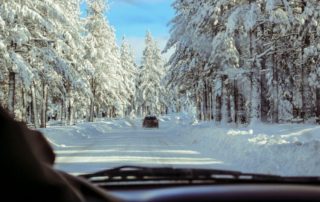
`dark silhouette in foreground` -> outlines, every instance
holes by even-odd
[[[10,201],[53,201],[62,202],[85,201],[114,201],[114,199],[101,189],[91,184],[82,178],[73,176],[53,168],[55,157],[53,150],[43,135],[38,131],[29,129],[25,124],[15,121],[4,109],[0,107],[0,155],[1,167],[2,199],[6,199]]]

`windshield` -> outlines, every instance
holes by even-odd
[[[56,155],[55,168],[75,175],[86,174],[122,166],[139,166],[230,170],[251,173],[290,176],[320,176],[320,2],[316,0],[305,1],[269,0],[250,1],[236,0],[230,1],[220,0],[54,0],[32,1],[2,0],[0,4],[0,105],[9,111],[15,119],[27,123],[29,128],[40,130],[51,144]]]

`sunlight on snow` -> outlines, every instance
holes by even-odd
[[[56,151],[56,154],[58,154],[56,161],[58,163],[72,164],[73,163],[114,163],[125,164],[129,163],[150,164],[174,164],[179,165],[183,164],[188,165],[200,165],[217,164],[221,164],[224,162],[209,158],[185,157],[171,157],[149,156],[144,155],[152,153],[154,154],[161,153],[185,155],[198,155],[200,152],[189,150],[174,150],[158,149],[150,151],[144,150],[133,150],[113,149],[101,150],[97,150],[74,150]],[[110,153],[123,154],[141,154],[141,156],[133,155],[110,155]],[[71,154],[82,154],[84,156],[75,156]],[[97,154],[102,156],[96,156]],[[67,156],[70,154],[72,156]]]
[[[57,151],[54,153],[59,154],[72,154],[89,153],[105,153],[109,152],[126,153],[164,153],[181,154],[199,154],[199,152],[188,150],[155,150],[151,151],[143,150],[124,150],[110,149],[108,150],[75,150]]]
[[[234,135],[232,136],[241,135],[252,135],[253,134],[253,130],[251,129],[249,130],[242,130],[244,131],[240,130],[229,130],[227,133],[227,135]]]
[[[303,129],[299,131],[295,132],[291,132],[291,133],[285,135],[281,135],[282,138],[286,138],[294,136],[300,136],[304,135],[304,136],[309,134],[310,133],[311,136],[313,134],[311,133],[310,132],[314,130],[314,128],[306,128],[308,129]]]
[[[259,134],[259,135],[253,138],[248,139],[249,142],[254,143],[259,145],[272,144],[288,144],[291,143],[286,140],[278,137],[272,136],[274,135],[268,136],[270,135]]]
[[[106,156],[102,157],[92,156],[75,156],[71,157],[58,157],[57,159],[57,163],[65,163],[69,164],[74,163],[112,163],[116,162],[122,164],[129,164],[133,163],[146,164],[162,164],[160,165],[167,164],[172,164],[177,165],[181,164],[192,165],[198,165],[217,164],[221,164],[224,162],[216,160],[215,160],[211,158],[201,158],[179,157],[156,157],[150,156],[152,157],[142,156]]]

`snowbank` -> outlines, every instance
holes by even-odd
[[[111,131],[115,129],[122,129],[126,130],[131,129],[136,127],[137,120],[128,119],[100,119],[93,123],[87,122],[78,123],[73,126],[58,126],[57,122],[51,122],[47,128],[39,130],[44,133],[48,140],[55,149],[69,147],[79,147],[89,139],[102,137],[108,135],[108,131]]]
[[[141,160],[136,159],[135,164],[143,163],[145,158],[154,158],[151,162],[169,157],[173,159],[180,158],[192,158],[196,163],[203,159],[212,159],[222,163],[216,164],[187,164],[179,165],[179,162],[161,160],[165,166],[210,168],[236,170],[247,172],[296,176],[320,176],[320,126],[304,124],[280,124],[276,125],[256,124],[252,127],[239,127],[224,125],[217,125],[213,122],[197,123],[194,118],[184,113],[160,117],[160,128],[156,130],[147,130],[141,128],[142,119],[103,119],[93,123],[79,123],[72,127],[53,126],[42,130],[60,155],[67,152],[86,150],[87,156],[74,152],[74,158],[92,158],[89,162],[96,157],[95,151],[106,154],[102,160],[107,163],[101,165],[96,163],[92,170],[98,170],[109,165],[110,150],[114,149],[112,155],[118,158],[131,158],[130,153],[124,151],[115,144],[123,145],[131,151],[147,151],[140,154]],[[168,156],[156,152],[160,147],[162,151],[169,151],[186,150],[191,151],[194,155],[181,156],[181,154],[175,153]],[[111,168],[117,163],[129,165],[131,161],[113,160],[114,164],[110,164]],[[64,161],[74,161],[71,154],[69,159],[64,157]],[[154,166],[161,166],[159,162]],[[85,165],[77,165],[87,167]]]
[[[320,175],[320,126],[311,125],[289,124],[272,125],[262,124],[257,124],[251,128],[232,128],[217,126],[212,123],[203,123],[188,128],[184,134],[180,134],[181,137],[189,142],[191,148],[201,148],[202,152],[209,154],[224,161],[224,167],[228,169],[239,170],[245,172],[254,172],[270,174],[289,175]]]

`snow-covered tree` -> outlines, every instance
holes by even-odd
[[[162,113],[164,109],[163,109],[166,105],[162,98],[164,96],[164,88],[162,84],[162,80],[164,75],[164,65],[163,61],[161,57],[161,53],[156,43],[153,39],[150,32],[147,32],[145,40],[145,48],[143,52],[143,56],[140,70],[139,71],[139,78],[137,82],[137,92],[136,99],[138,113],[141,115],[150,114],[157,114]]]
[[[99,114],[101,110],[106,112],[112,117],[116,112],[121,113],[128,100],[126,92],[126,87],[121,76],[122,68],[120,58],[120,51],[116,44],[114,29],[110,26],[105,16],[107,5],[105,1],[101,0],[88,0],[88,15],[86,19],[85,27],[87,31],[87,36],[86,36],[88,45],[87,56],[94,70],[94,71],[90,79],[92,95],[91,99],[89,120],[93,122],[94,111]]]
[[[0,104],[8,109],[18,119],[31,123],[36,127],[46,127],[47,117],[52,115],[67,124],[73,124],[75,119],[87,116],[89,120],[93,122],[93,117],[101,115],[103,111],[109,116],[118,116],[130,112],[134,106],[135,84],[136,71],[131,50],[125,41],[120,50],[116,43],[115,31],[104,16],[108,5],[105,0],[86,0],[88,10],[86,18],[80,19],[80,6],[81,0],[72,0],[68,1],[60,0],[27,0],[23,1],[17,0],[2,0],[0,6]]]
[[[122,74],[123,84],[125,85],[125,89],[127,97],[129,102],[128,105],[125,110],[126,110],[125,114],[129,115],[131,112],[136,113],[133,111],[135,107],[134,99],[136,92],[136,88],[135,84],[137,77],[137,67],[134,61],[134,57],[132,48],[131,47],[127,41],[123,38],[121,46],[121,60]]]
[[[174,46],[176,50],[169,62],[171,67],[167,77],[170,86],[183,97],[187,95],[193,99],[198,111],[198,117],[202,119],[213,118],[218,121],[233,122],[249,122],[253,123],[260,120],[273,122],[286,121],[296,118],[305,119],[314,116],[319,116],[319,99],[317,95],[317,84],[313,85],[318,77],[317,54],[317,45],[319,41],[319,2],[299,0],[291,1],[270,0],[248,1],[237,0],[233,1],[218,0],[214,1],[204,0],[176,0],[173,5],[176,10],[176,16],[171,23],[171,37],[168,42],[166,49]]]
[[[76,20],[70,20],[71,16],[71,12],[65,12],[62,2],[48,0],[43,1],[5,1],[0,5],[1,11],[2,25],[5,26],[1,33],[3,47],[2,56],[6,63],[5,67],[8,73],[9,84],[8,93],[9,96],[8,101],[8,109],[17,114],[22,114],[21,120],[27,121],[26,115],[26,110],[28,109],[35,127],[39,127],[40,114],[41,116],[41,126],[45,128],[45,123],[47,119],[48,92],[52,89],[57,89],[58,85],[62,94],[61,99],[65,100],[65,92],[71,94],[69,90],[66,86],[76,89],[77,84],[85,84],[84,80],[81,79],[79,65],[82,62],[76,59],[81,57],[81,32],[74,23]],[[15,99],[16,94],[28,100],[21,99],[22,105],[17,111],[13,110],[14,104],[21,104]],[[15,91],[16,87],[22,88],[19,94]],[[72,16],[80,22],[80,16]],[[72,113],[68,114],[69,120],[72,119]],[[31,94],[31,99],[27,99],[29,94]],[[70,107],[73,105],[69,102]]]

